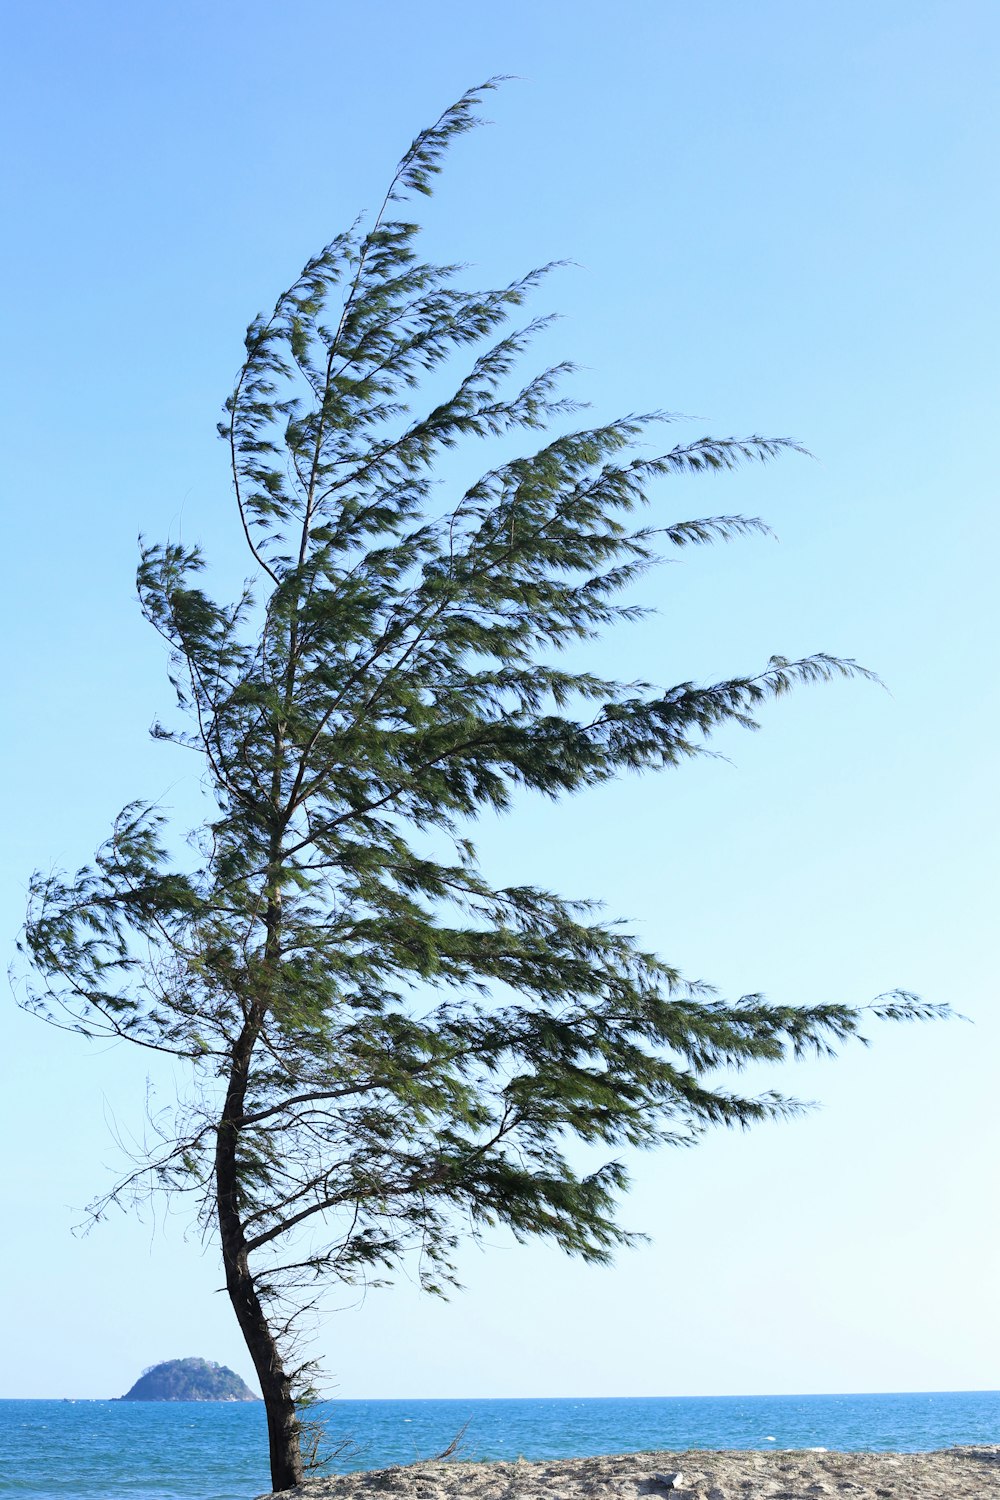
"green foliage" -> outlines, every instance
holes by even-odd
[[[614,1217],[626,1180],[620,1148],[691,1144],[710,1125],[746,1125],[795,1112],[795,1100],[721,1087],[717,1072],[831,1048],[858,1033],[863,1013],[853,1005],[777,1006],[754,994],[728,1001],[682,977],[594,907],[530,885],[494,888],[469,839],[475,820],[529,791],[557,799],[630,771],[663,769],[705,752],[711,733],[731,722],[752,729],[759,706],[797,684],[859,674],[857,664],[825,655],[772,659],[753,675],[662,688],[598,678],[579,666],[581,644],[640,614],[628,588],[669,550],[763,531],[760,520],[727,514],[669,524],[640,521],[675,475],[735,469],[796,447],[788,439],[696,437],[649,456],[635,446],[673,420],[663,412],[574,427],[575,404],[558,394],[566,365],[511,384],[514,369],[544,319],[509,326],[548,268],[496,289],[467,291],[456,268],[419,259],[417,225],[391,214],[411,193],[428,193],[448,143],[475,123],[476,89],[413,142],[373,223],[337,235],[247,333],[244,359],[220,431],[230,450],[236,504],[257,577],[233,604],[217,604],[203,591],[201,551],[175,543],[143,545],[137,582],[143,613],[171,648],[173,682],[189,728],[153,731],[201,753],[217,806],[197,869],[176,870],[166,855],[159,811],[133,803],[90,869],[35,878],[26,940],[42,982],[28,1003],[89,1036],[111,1034],[188,1059],[204,1083],[200,1106],[179,1117],[162,1150],[120,1186],[195,1187],[210,1215],[218,1209],[220,1140],[233,1143],[240,1227],[258,1295],[270,1307],[316,1276],[371,1283],[415,1250],[426,1287],[447,1289],[459,1236],[500,1224],[599,1263],[630,1238]],[[454,444],[553,429],[441,505],[435,467]],[[913,996],[896,992],[875,1002],[868,1014],[910,1018],[932,1013]],[[438,403],[414,409],[422,380],[460,366]],[[577,1141],[605,1151],[593,1171],[578,1167]]]

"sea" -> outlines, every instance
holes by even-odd
[[[316,1407],[314,1415],[325,1422],[329,1473],[381,1467],[434,1457],[455,1443],[457,1459],[546,1459],[648,1450],[683,1450],[689,1448],[891,1450],[917,1451],[1000,1441],[1000,1391],[781,1396],[557,1399],[336,1400]],[[0,1400],[0,1495],[45,1500],[248,1500],[269,1490],[264,1416],[262,1404],[159,1403],[83,1400]]]

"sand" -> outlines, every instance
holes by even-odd
[[[427,1462],[330,1478],[313,1479],[281,1497],[286,1500],[367,1500],[376,1496],[410,1500],[604,1500],[628,1500],[671,1495],[676,1500],[822,1500],[826,1497],[848,1497],[852,1500],[1000,1500],[1000,1445],[954,1448],[928,1453],[850,1453],[815,1451],[736,1452],[696,1450],[684,1453],[661,1452],[542,1462],[483,1463]],[[680,1470],[681,1481],[671,1489],[665,1480]]]

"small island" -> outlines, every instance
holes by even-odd
[[[230,1368],[201,1358],[183,1358],[164,1362],[147,1368],[127,1393],[119,1399],[126,1401],[190,1401],[247,1402],[260,1400]]]

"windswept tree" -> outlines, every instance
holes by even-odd
[[[831,1047],[857,1032],[863,1011],[850,1005],[774,1006],[755,994],[728,1001],[680,976],[592,906],[526,883],[498,888],[480,866],[469,836],[475,822],[533,791],[554,799],[630,772],[671,767],[703,751],[708,735],[729,722],[752,727],[758,705],[796,685],[861,670],[826,654],[793,661],[776,656],[751,675],[664,688],[602,679],[583,668],[583,644],[638,612],[624,590],[667,550],[764,530],[741,515],[638,525],[648,500],[659,510],[671,475],[730,470],[795,446],[784,439],[703,437],[643,456],[636,441],[667,419],[658,414],[581,427],[558,392],[563,364],[519,384],[512,373],[541,321],[512,322],[544,271],[491,291],[466,290],[459,268],[418,258],[418,226],[398,215],[401,200],[429,192],[447,146],[475,123],[479,88],[448,109],[405,153],[374,222],[338,234],[246,334],[246,354],[219,430],[230,453],[236,507],[255,577],[235,602],[216,604],[201,587],[202,552],[179,543],[143,545],[137,579],[142,611],[172,651],[172,679],[188,728],[153,731],[200,754],[216,806],[187,868],[174,861],[157,807],[130,803],[89,869],[34,878],[26,938],[37,976],[27,1004],[88,1036],[113,1036],[189,1061],[197,1087],[158,1151],[114,1187],[97,1209],[141,1189],[194,1189],[218,1237],[227,1288],[266,1401],[274,1489],[288,1489],[303,1478],[292,1337],[296,1310],[323,1284],[378,1280],[414,1253],[427,1288],[448,1289],[460,1236],[498,1224],[599,1264],[630,1239],[614,1216],[626,1180],[619,1149],[688,1143],[711,1125],[744,1125],[793,1112],[795,1101],[720,1087],[716,1071]],[[459,441],[497,438],[519,429],[549,433],[442,501],[440,458]],[[868,1006],[872,1015],[912,1018],[930,1010],[903,992]],[[420,415],[415,392],[429,374],[444,395]],[[605,1151],[599,1166],[583,1171],[573,1141]]]

